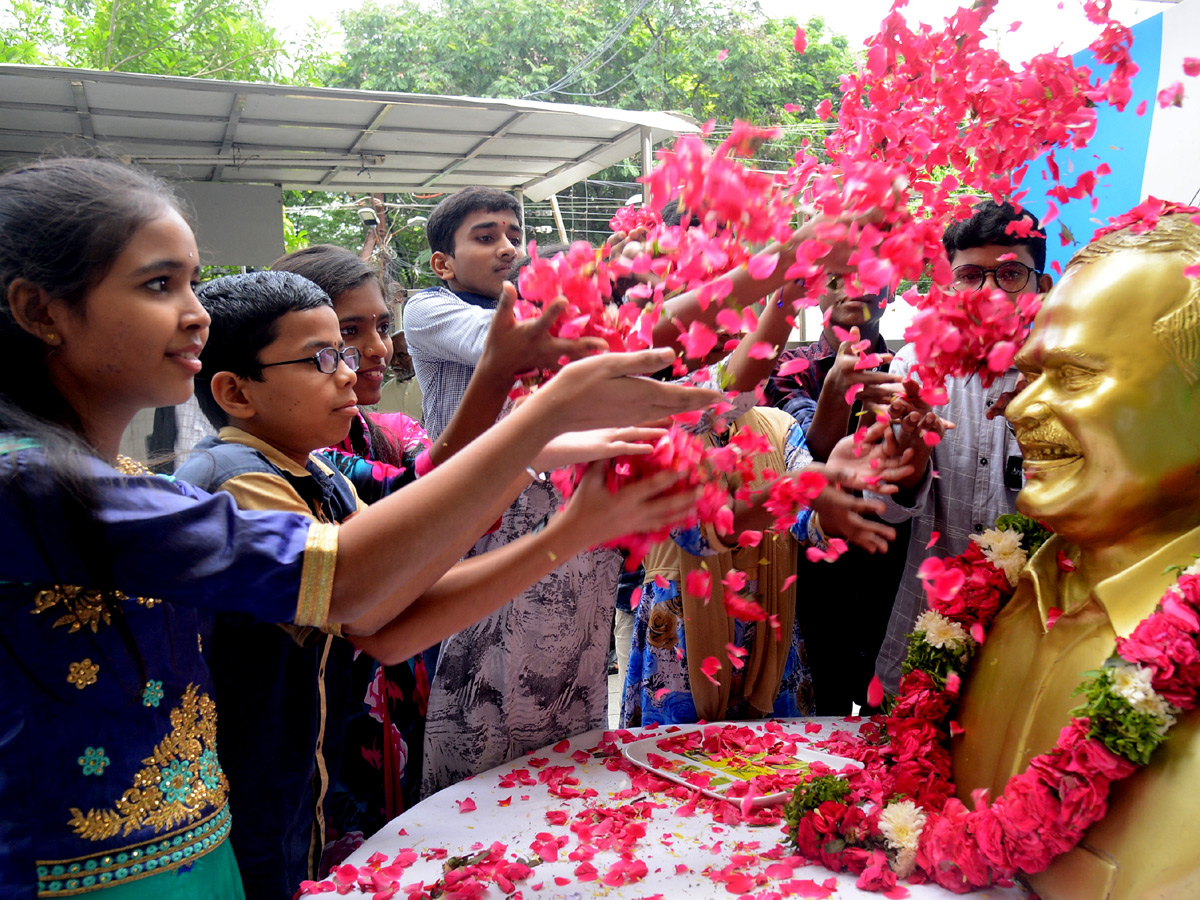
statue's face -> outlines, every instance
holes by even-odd
[[[1026,484],[1017,501],[1022,512],[1040,519],[1069,540],[1080,545],[1118,543],[1136,532],[1158,529],[1187,530],[1200,520],[1200,392],[1192,387],[1152,331],[1153,322],[1183,303],[1188,286],[1181,255],[1124,250],[1071,269],[1047,298],[1016,361],[1030,384],[1006,409],[1023,452]]]

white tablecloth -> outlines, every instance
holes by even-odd
[[[788,882],[811,881],[821,885],[836,877],[835,898],[884,897],[856,889],[854,875],[836,875],[820,867],[798,867],[787,877],[765,876],[771,859],[753,859],[782,842],[780,826],[721,825],[700,809],[691,818],[675,815],[682,802],[661,793],[613,799],[615,793],[632,788],[630,776],[606,766],[605,759],[591,755],[605,732],[598,730],[573,738],[562,751],[546,748],[445,789],[401,815],[364,843],[346,862],[361,867],[377,852],[391,860],[403,850],[415,851],[416,858],[399,879],[400,884],[430,883],[442,876],[445,858],[469,856],[500,842],[508,859],[538,860],[536,845],[544,845],[546,838],[568,837],[556,860],[537,864],[529,878],[515,885],[525,899],[607,897],[613,900],[639,900],[652,897],[725,900],[745,894],[784,893]],[[590,807],[616,807],[643,800],[667,803],[644,820],[645,834],[631,849],[631,855],[647,863],[649,871],[641,880],[614,887],[576,874],[581,861],[568,858],[580,840],[568,827],[576,814]],[[512,771],[525,768],[533,778],[551,766],[572,766],[581,790],[591,788],[598,793],[595,797],[567,799],[552,795],[545,783],[512,786]],[[752,860],[738,868],[757,881],[752,890],[740,891],[705,874],[728,866],[738,853]],[[957,896],[934,885],[903,885],[908,897],[945,900]],[[600,850],[589,860],[601,877],[621,858],[615,850]],[[1029,896],[1016,888],[987,890],[971,897],[1012,900]],[[823,725],[822,733],[808,735],[815,740],[828,734],[831,725],[852,729],[855,725],[829,718],[809,720]],[[506,895],[494,884],[484,896],[498,900]],[[637,729],[635,736],[662,733],[663,729]],[[556,824],[546,817],[551,812],[560,823],[565,811],[568,824]],[[808,885],[793,896],[815,896]],[[791,728],[804,723],[785,722]]]

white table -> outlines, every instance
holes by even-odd
[[[377,852],[391,860],[404,849],[414,851],[417,857],[398,880],[401,885],[428,884],[442,876],[444,858],[469,856],[500,842],[507,860],[538,859],[547,839],[569,838],[558,850],[557,859],[535,865],[532,875],[515,885],[525,900],[536,898],[639,900],[651,897],[723,900],[768,892],[799,897],[826,896],[813,888],[837,880],[831,897],[884,897],[856,889],[854,875],[836,875],[820,867],[800,866],[787,876],[776,862],[769,876],[765,873],[773,861],[758,856],[782,842],[780,826],[721,825],[701,809],[689,818],[675,814],[684,802],[663,793],[614,798],[613,794],[633,788],[630,776],[591,753],[606,734],[601,729],[572,738],[565,750],[541,750],[447,788],[401,815],[364,843],[346,862],[361,867]],[[577,813],[589,808],[615,809],[644,801],[666,804],[641,820],[646,833],[631,846],[629,856],[644,861],[649,869],[642,879],[613,886],[601,880],[621,858],[615,849],[600,849],[589,860],[600,876],[590,881],[576,873],[582,861],[567,856],[580,847],[579,835],[568,828]],[[595,797],[566,799],[552,795],[546,783],[522,784],[511,773],[524,769],[533,780],[554,766],[572,767],[580,790],[595,789]],[[762,878],[748,891],[710,877],[733,862],[737,853],[749,858],[737,871]],[[909,897],[946,900],[958,896],[933,885],[902,885]],[[970,896],[1014,900],[1029,896],[1022,888],[993,889]],[[839,719],[806,720],[822,725],[822,733],[808,735],[815,740],[827,735],[832,724],[842,728],[858,727]],[[500,900],[506,894],[493,884],[483,896]],[[664,732],[664,728],[633,730],[638,737]],[[790,730],[801,730],[805,722],[785,721]]]

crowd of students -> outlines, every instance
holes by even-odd
[[[731,276],[734,299],[747,304],[780,292],[736,351],[683,381],[633,377],[670,368],[673,349],[599,354],[598,342],[551,336],[561,303],[549,304],[539,319],[516,321],[511,273],[524,254],[519,204],[503,192],[471,188],[443,200],[427,223],[434,271],[444,284],[408,298],[403,324],[424,399],[424,422],[366,410],[379,401],[395,329],[381,278],[350,251],[317,246],[283,257],[269,270],[199,284],[200,259],[192,229],[169,187],[141,171],[103,160],[52,159],[0,174],[0,333],[9,363],[0,371],[0,505],[9,537],[0,547],[0,676],[0,893],[7,897],[62,896],[102,889],[109,896],[288,898],[402,809],[448,784],[607,721],[607,671],[621,556],[598,546],[620,535],[683,523],[698,497],[664,472],[611,493],[594,465],[567,505],[540,471],[648,450],[666,416],[710,407],[728,388],[738,392],[731,409],[696,426],[712,445],[746,429],[768,436],[760,471],[823,471],[831,482],[788,533],[752,549],[737,546],[737,535],[769,525],[758,482],[734,505],[731,531],[680,527],[646,559],[620,715],[629,724],[849,711],[823,699],[823,683],[864,681],[805,624],[805,611],[846,605],[812,588],[797,549],[841,536],[874,555],[897,537],[888,519],[993,516],[969,495],[939,493],[937,456],[956,433],[970,455],[993,397],[969,407],[952,389],[950,409],[929,410],[887,373],[858,374],[827,329],[816,385],[772,385],[786,412],[754,404],[776,361],[748,351],[761,340],[782,348],[789,330],[785,265],[761,280],[742,270]],[[974,232],[946,238],[957,279],[1022,291],[1009,255],[1041,280],[1045,239],[1013,239],[1003,227],[1018,213],[992,205],[977,213]],[[137,410],[184,403],[193,389],[217,435],[200,442],[170,479],[118,455],[119,440]],[[689,593],[687,573],[701,566],[739,586],[767,615],[747,623]],[[845,247],[830,250],[829,322],[877,337],[878,316],[837,290]],[[867,402],[888,408],[896,427],[873,426],[866,456],[855,449],[844,381],[868,382]],[[672,298],[660,342],[716,310],[691,292]],[[518,374],[546,367],[560,371],[522,404],[507,399]],[[746,665],[701,674],[701,661],[731,646]],[[884,590],[873,571],[843,572],[872,595]],[[894,586],[873,617],[893,617]],[[934,451],[925,431],[948,439]]]

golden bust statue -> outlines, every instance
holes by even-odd
[[[1175,576],[1168,567],[1191,564],[1200,551],[1200,283],[1182,272],[1200,261],[1200,228],[1186,215],[1163,216],[1154,230],[1138,236],[1127,229],[1109,234],[1079,251],[1046,301],[1016,362],[1030,383],[1006,411],[1023,451],[1026,483],[1016,502],[1021,511],[1046,523],[1057,535],[1032,558],[1010,603],[997,618],[966,683],[959,719],[965,731],[954,742],[954,774],[960,797],[970,806],[970,791],[986,787],[994,797],[1035,755],[1049,751],[1082,698],[1072,695],[1086,671],[1097,669],[1113,651],[1116,635],[1126,635],[1151,612]],[[1200,712],[1184,715],[1148,766],[1114,788],[1106,817],[1089,830],[1081,844],[1029,881],[1043,900],[1136,900],[1200,897],[1200,843],[1193,834],[1200,777]],[[1062,611],[1052,629],[1046,624],[1053,609]]]

